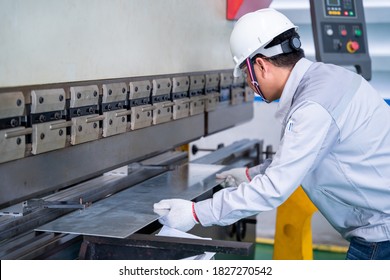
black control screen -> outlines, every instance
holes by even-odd
[[[324,0],[325,10],[324,8],[325,14],[325,16],[330,17],[357,17],[356,12],[354,0]]]

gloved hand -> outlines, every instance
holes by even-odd
[[[196,215],[194,208],[194,202],[186,200],[180,199],[166,199],[154,204],[154,212],[161,216],[158,221],[162,224],[185,232],[193,228],[199,221]]]
[[[224,188],[233,187],[237,188],[238,186],[236,181],[232,176],[228,175],[226,178],[222,179],[217,178],[220,182],[219,181],[220,186]]]
[[[237,186],[244,182],[245,182],[249,183],[251,179],[250,178],[248,172],[248,168],[244,167],[245,168],[236,168],[228,170],[218,174],[216,174],[216,178],[225,180],[225,185],[226,187],[231,186]],[[232,181],[233,179],[234,183]]]

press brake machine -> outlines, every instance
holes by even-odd
[[[216,235],[219,239],[199,241],[165,237],[155,237],[155,233],[161,225],[157,221],[158,216],[153,213],[152,205],[161,199],[176,197],[193,200],[209,197],[220,187],[214,173],[237,166],[250,166],[262,162],[262,140],[242,140],[221,148],[189,163],[188,143],[247,121],[253,117],[253,93],[246,85],[244,80],[233,78],[230,70],[226,70],[62,83],[5,88],[0,90],[0,259],[73,259],[77,258],[108,259],[126,258],[131,259],[176,259],[206,251],[212,251],[233,254],[251,254],[252,243],[232,241],[245,239],[246,223],[240,222],[233,231],[225,228]]]

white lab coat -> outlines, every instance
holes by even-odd
[[[283,203],[300,184],[312,201],[333,226],[347,240],[355,236],[374,242],[390,240],[390,108],[373,88],[360,76],[339,66],[320,63],[313,63],[303,57],[296,65],[290,75],[281,97],[276,115],[283,125],[282,137],[279,148],[272,162],[262,175],[259,167],[250,168],[250,173],[253,179],[250,183],[243,183],[236,188],[227,188],[216,193],[212,198],[195,204],[195,210],[202,225],[229,225],[242,218],[273,209]]]

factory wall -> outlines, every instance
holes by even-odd
[[[196,71],[226,69],[233,67],[229,46],[229,37],[234,23],[226,20],[226,0],[109,0],[34,0],[0,0],[0,87],[102,79],[188,72]]]

